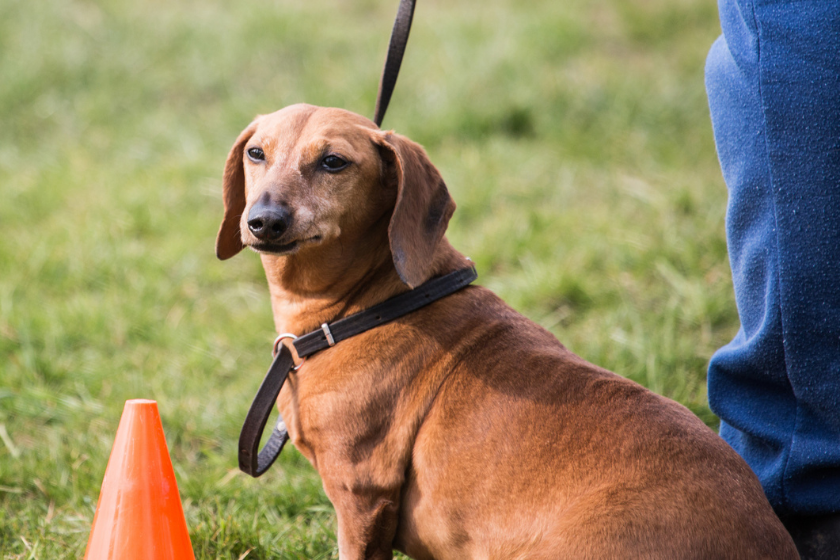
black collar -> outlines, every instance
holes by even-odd
[[[242,428],[239,441],[239,466],[242,471],[254,477],[262,475],[276,460],[289,437],[282,415],[263,449],[259,451],[259,442],[270,414],[275,406],[276,400],[289,372],[295,367],[290,350],[279,342],[284,338],[291,338],[299,357],[304,358],[346,339],[408,314],[467,286],[478,277],[474,266],[433,279],[414,289],[396,296],[365,310],[330,324],[324,323],[320,329],[299,337],[289,334],[280,335],[274,343],[275,357],[252,403]]]

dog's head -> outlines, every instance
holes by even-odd
[[[228,156],[224,173],[224,217],[217,237],[216,254],[222,260],[231,258],[246,245],[258,252],[280,256],[299,254],[336,244],[359,243],[374,224],[389,216],[387,235],[394,265],[402,281],[412,288],[428,279],[434,254],[442,238],[455,206],[440,175],[420,146],[397,134],[381,131],[368,119],[344,110],[303,105],[294,105],[274,113],[258,117],[238,137]]]

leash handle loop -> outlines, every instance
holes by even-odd
[[[260,476],[266,472],[279,455],[289,437],[282,415],[262,450],[259,450],[259,444],[267,421],[275,406],[276,400],[289,373],[294,365],[292,354],[288,347],[281,345],[257,393],[245,419],[239,438],[239,469],[255,478]]]
[[[401,0],[398,9],[392,32],[377,96],[374,120],[377,126],[381,125],[395,86],[404,54],[412,22],[416,0]]]

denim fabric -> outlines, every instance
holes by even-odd
[[[770,501],[779,515],[840,512],[840,0],[805,1],[719,0],[722,35],[714,44],[707,59],[706,83],[718,156],[729,193],[726,229],[736,300],[742,326],[734,339],[712,356],[708,377],[710,406],[722,418],[721,435],[743,456],[759,477]]]

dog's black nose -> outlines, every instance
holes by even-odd
[[[252,234],[260,240],[269,242],[278,240],[288,228],[291,222],[291,214],[285,207],[269,203],[268,205],[261,202],[254,205],[249,212],[248,219],[248,227]]]

